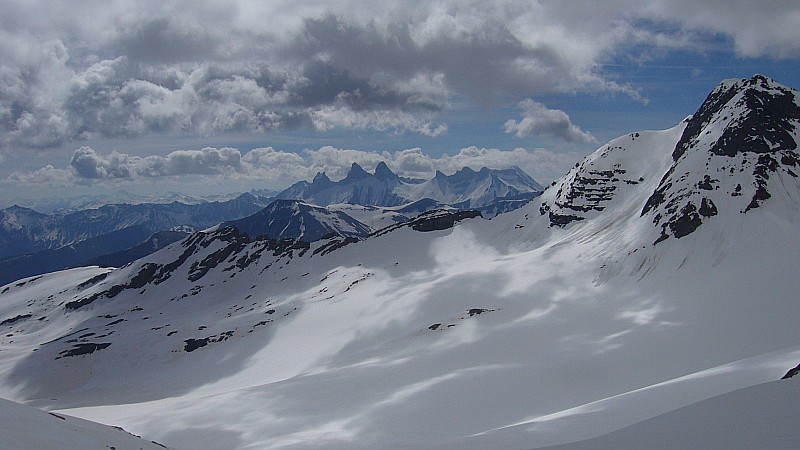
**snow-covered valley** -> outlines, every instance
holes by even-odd
[[[764,398],[798,398],[797,380],[772,383],[800,362],[800,307],[796,257],[800,252],[800,190],[797,148],[800,96],[764,77],[724,81],[695,115],[669,130],[633,132],[605,144],[527,205],[489,220],[443,215],[454,227],[398,225],[360,240],[333,236],[311,243],[251,239],[233,227],[200,232],[120,269],[82,268],[27,279],[0,288],[0,397],[64,414],[113,425],[173,448],[530,448],[571,443],[578,449],[637,442],[636,423],[665,430],[684,407],[700,422],[717,408],[757,415]],[[800,418],[797,410],[782,409],[787,425]],[[585,441],[631,426],[600,441]],[[796,439],[796,429],[777,428]],[[753,435],[766,428],[753,421]]]

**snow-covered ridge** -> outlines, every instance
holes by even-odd
[[[315,242],[331,234],[335,234],[343,237],[364,238],[372,231],[369,227],[341,211],[331,210],[321,207],[294,200],[280,200],[275,201],[259,212],[245,218],[225,223],[220,227],[233,226],[254,239],[265,236],[275,240],[286,239],[296,239],[308,242]]]
[[[586,220],[603,215],[603,211],[616,205],[637,200],[630,197],[641,197],[642,192],[651,191],[669,165],[669,155],[663,153],[662,148],[674,145],[675,139],[680,136],[686,124],[682,123],[669,130],[637,132],[612,140],[579,163],[545,192],[541,197],[540,214],[548,216],[549,226],[563,227],[573,222]]]

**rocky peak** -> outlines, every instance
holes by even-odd
[[[397,179],[398,177],[386,164],[385,162],[381,161],[376,167],[374,174],[376,178],[383,180],[388,180]]]
[[[316,185],[325,184],[323,185],[331,184],[332,182],[329,178],[325,173],[326,172],[317,172],[317,173],[312,180],[312,184],[318,184]]]
[[[706,220],[720,213],[719,205],[725,203],[744,213],[756,208],[772,196],[769,178],[798,177],[796,172],[800,157],[797,152],[797,127],[800,122],[800,108],[798,92],[762,75],[757,75],[752,78],[725,80],[714,89],[694,115],[687,120],[685,129],[672,154],[673,163],[643,207],[641,216],[651,215],[653,223],[661,227],[661,233],[655,244],[671,237],[680,238],[692,233]],[[774,183],[776,189],[787,189],[784,182]]]
[[[354,182],[366,178],[371,175],[363,169],[360,165],[354,162],[345,178],[341,182]]]
[[[468,177],[474,175],[476,172],[471,168],[467,166],[466,166],[456,172],[453,176],[456,177]],[[484,174],[488,173],[488,169],[484,167],[485,171],[480,172],[480,173]]]
[[[685,130],[673,153],[673,160],[677,161],[689,148],[701,143],[701,132],[705,130],[713,123],[721,125],[724,131],[718,135],[714,134],[715,139],[709,143],[709,151],[717,155],[733,156],[741,152],[768,153],[780,150],[794,150],[797,145],[792,134],[800,117],[800,108],[796,101],[796,92],[763,75],[756,75],[749,79],[737,79],[725,80],[714,89],[694,115],[689,119]]]

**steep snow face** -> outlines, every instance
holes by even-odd
[[[748,217],[757,209],[763,214],[780,217],[780,223],[794,223],[800,202],[800,184],[797,177],[798,154],[796,150],[800,117],[797,92],[760,75],[749,79],[724,81],[714,90],[696,113],[671,130],[633,133],[611,141],[578,165],[534,202],[550,228],[573,228],[577,223],[588,222],[568,235],[577,234],[582,239],[603,239],[607,246],[591,255],[603,263],[598,283],[621,273],[645,275],[657,264],[666,263],[665,254],[676,254],[684,251],[706,259],[707,264],[716,264],[753,224],[762,219]],[[711,224],[703,235],[705,255],[690,243],[658,249],[658,244],[670,238],[681,240],[706,223]],[[532,235],[548,238],[553,233],[542,233],[541,226],[533,225]],[[672,263],[676,269],[681,264],[682,259]]]
[[[469,168],[465,168],[448,177],[440,172],[431,180],[420,182],[403,179],[391,171],[385,163],[381,162],[377,167],[374,174],[369,174],[362,167],[355,163],[346,177],[338,182],[333,182],[323,173],[318,174],[311,183],[301,182],[294,185],[277,196],[283,199],[300,199],[314,204],[326,206],[331,204],[348,203],[370,206],[393,207],[424,199],[431,199],[440,203],[462,207],[474,208],[486,206],[497,199],[541,191],[543,187],[517,167],[500,170],[484,168],[477,172]]]
[[[785,196],[768,184],[772,196],[744,213],[714,201],[719,211],[691,233],[655,243],[663,228],[652,220],[659,205],[642,215],[642,211],[676,161],[672,155],[689,125],[687,121],[670,130],[633,133],[608,143],[525,207],[486,221],[439,212],[362,239],[330,238],[311,243],[252,239],[232,227],[199,233],[119,270],[84,268],[21,281],[0,289],[0,395],[118,426],[178,448],[402,448],[531,448],[592,438],[715,396],[778,379],[800,361],[800,305],[796,258],[800,251],[795,199],[800,187],[784,182]],[[705,161],[692,169],[705,171]],[[796,427],[785,431],[797,438]]]
[[[726,80],[715,89],[688,123],[672,155],[672,164],[641,212],[661,229],[656,243],[672,237],[679,239],[691,233],[704,223],[711,221],[725,208],[745,215],[774,196],[773,202],[780,207],[773,212],[795,216],[800,200],[797,187],[800,158],[797,149],[800,120],[800,97],[797,92],[763,76],[755,76],[751,79]]]

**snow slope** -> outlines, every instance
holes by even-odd
[[[123,430],[60,414],[48,413],[23,405],[6,400],[0,399],[0,428],[2,436],[0,447],[5,450],[52,449],[62,448],[67,449],[101,450],[114,449],[162,449],[166,447],[154,442],[150,442],[128,433]]]
[[[735,448],[758,448],[789,449],[797,446],[797,435],[792,431],[800,420],[797,403],[800,398],[800,382],[773,381],[728,393],[684,407],[595,439],[554,447],[552,449],[586,449],[661,448],[668,446],[674,448],[728,449]]]
[[[676,155],[678,142],[692,142],[696,117],[724,117],[727,101],[668,130],[640,132],[619,138],[600,148],[532,203],[489,220],[463,217],[450,229],[455,216],[439,215],[426,226],[398,226],[358,242],[335,236],[309,244],[249,239],[231,227],[198,233],[117,271],[85,267],[0,287],[0,397],[111,424],[177,448],[532,448],[591,439],[710,398],[725,406],[736,399],[735,391],[775,380],[800,362],[800,339],[797,265],[798,197],[794,150],[780,147],[766,171],[756,170],[760,156],[751,151],[708,155],[700,140]],[[761,97],[765,105],[789,92],[797,106],[797,93],[764,78],[721,83],[720,92],[732,85],[734,105],[752,90],[777,94]],[[730,126],[702,119],[698,137],[720,125],[719,141]],[[704,197],[712,200],[718,213],[699,216]],[[729,169],[739,158],[757,162],[741,171]],[[780,123],[797,142],[796,119]],[[769,195],[747,210],[760,185]],[[688,202],[695,204],[700,224],[691,212],[680,213]],[[737,113],[741,124],[753,108],[743,106]],[[780,427],[796,440],[800,432]]]

